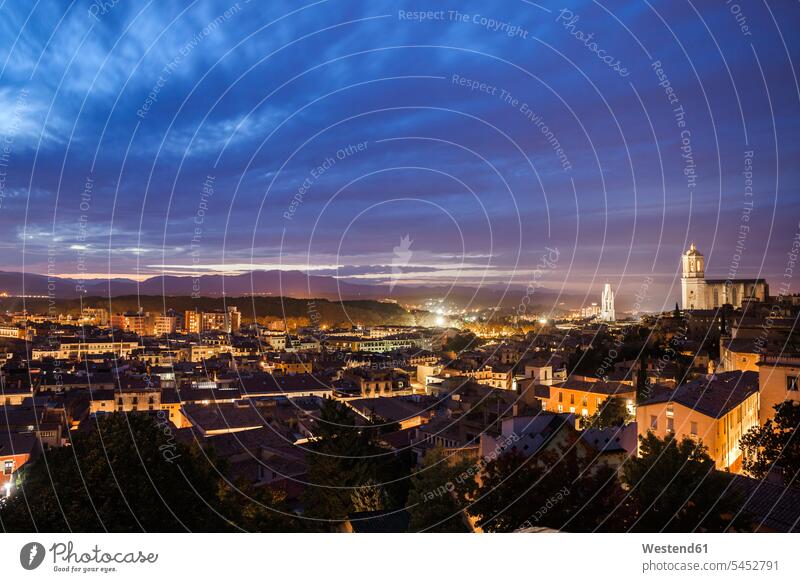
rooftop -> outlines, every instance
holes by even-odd
[[[735,371],[722,373],[714,376],[710,379],[700,379],[685,384],[673,390],[662,389],[655,393],[653,397],[643,402],[639,406],[668,402],[675,402],[714,418],[720,418],[758,390],[758,373],[749,371],[747,372]]]

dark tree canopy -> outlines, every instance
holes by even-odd
[[[632,417],[628,410],[626,402],[622,398],[616,397],[610,397],[604,401],[598,409],[593,415],[586,417],[582,417],[580,421],[582,428],[593,428],[602,429],[612,427],[620,427],[632,421]]]
[[[786,483],[797,483],[800,472],[800,405],[790,400],[774,406],[776,414],[763,425],[754,427],[743,436],[740,442],[743,454],[743,468],[755,478],[764,479],[771,471],[780,472]]]
[[[115,413],[98,419],[96,429],[73,434],[73,446],[47,450],[22,472],[20,490],[0,509],[0,523],[5,531],[82,532],[163,532],[196,531],[207,532],[249,530],[254,531],[283,531],[297,527],[295,522],[275,511],[280,505],[269,490],[249,491],[227,485],[198,447],[188,447],[169,439],[153,419],[144,415]]]
[[[740,505],[735,497],[725,490],[728,482],[724,474],[716,470],[714,461],[708,456],[705,447],[687,438],[679,441],[673,438],[661,439],[651,433],[640,439],[640,457],[631,457],[624,466],[622,475],[637,517],[630,530],[640,532],[688,532],[701,531],[720,532],[729,527],[745,528],[744,518],[739,517],[734,525],[732,519],[738,516]]]
[[[411,477],[411,489],[408,500],[408,509],[410,516],[410,532],[445,532],[458,533],[470,531],[462,512],[467,505],[467,496],[474,486],[474,479],[480,468],[475,462],[466,461],[454,462],[448,458],[442,449],[436,448],[428,451],[421,466]]]
[[[304,516],[310,518],[304,522],[307,528],[319,531],[339,530],[349,514],[359,509],[354,501],[358,501],[365,492],[364,487],[381,488],[387,507],[402,507],[408,492],[408,467],[386,449],[380,446],[373,440],[381,432],[372,426],[357,426],[352,412],[342,403],[332,400],[325,400],[319,419],[319,438],[310,445],[308,455],[308,483],[303,494]]]
[[[575,446],[558,454],[551,454],[538,458],[527,458],[516,452],[504,453],[488,464],[470,511],[479,518],[478,525],[488,532],[511,532],[524,527],[545,527],[569,532],[618,531],[625,528],[628,517],[623,493],[613,468],[599,464],[591,466],[587,460],[580,458]]]

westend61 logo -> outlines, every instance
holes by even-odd
[[[75,551],[72,541],[66,543],[56,542],[47,551],[41,543],[31,542],[24,545],[20,552],[20,563],[25,570],[34,570],[42,564],[48,552],[52,557],[53,568],[55,572],[91,573],[98,572],[107,573],[116,571],[116,564],[152,564],[158,560],[159,554],[155,553],[145,553],[141,551],[119,552],[106,552],[97,545],[86,551]]]

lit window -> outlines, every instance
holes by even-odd
[[[792,377],[793,376],[787,376],[787,391],[796,391],[800,390],[800,377],[796,376]]]
[[[650,418],[650,428],[654,430],[657,430],[658,426],[658,420],[656,415],[651,415]]]
[[[674,431],[674,418],[670,417],[668,418],[667,419],[667,429],[666,429],[668,433],[673,433]]]
[[[692,436],[697,436],[698,434],[698,426],[697,422],[692,421],[691,423],[690,421],[690,432]]]
[[[4,475],[9,475],[13,473],[14,461],[12,460],[6,460],[4,464]]]

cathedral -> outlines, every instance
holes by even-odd
[[[704,266],[704,257],[692,243],[690,247],[682,256],[682,308],[687,309],[716,309],[728,303],[735,308],[741,308],[742,304],[750,300],[761,301],[767,301],[769,294],[768,285],[764,279],[705,279]]]

